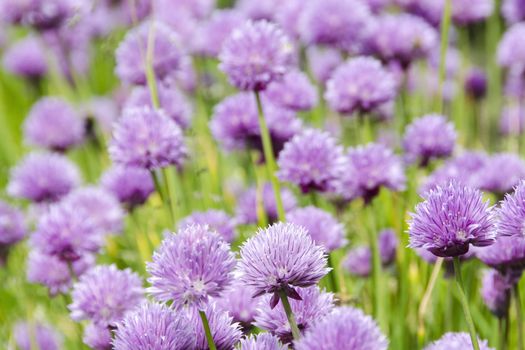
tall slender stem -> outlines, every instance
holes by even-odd
[[[425,323],[424,320],[426,313],[432,294],[434,288],[442,266],[444,259],[439,257],[434,264],[430,279],[422,299],[420,305],[418,312],[419,324],[419,328],[418,332],[422,337],[424,334]]]
[[[212,336],[208,320],[206,315],[204,311],[199,310],[199,314],[201,318],[206,337],[208,345],[210,350],[215,350],[217,349]]]
[[[327,256],[328,267],[331,268],[330,272],[328,273],[332,291],[336,294],[339,290],[338,283],[337,279],[336,272],[333,262],[333,258],[331,253],[328,253]]]
[[[508,334],[508,329],[509,329],[508,325],[509,319],[508,314],[508,310],[504,317],[500,317],[498,318],[499,338],[499,345],[498,349],[501,350],[507,350]]]
[[[155,26],[154,22],[152,22],[149,29],[147,41],[146,57],[145,58],[146,62],[145,66],[147,83],[149,90],[152,104],[155,109],[157,109],[160,107],[160,103],[158,95],[155,73],[153,66],[154,52]]]
[[[473,320],[470,311],[467,298],[464,289],[463,281],[462,279],[460,265],[460,261],[458,256],[453,257],[454,266],[454,270],[456,282],[458,289],[460,297],[460,301],[462,305],[470,335],[473,347],[474,350],[480,350],[477,336]]]
[[[514,287],[513,294],[515,300],[516,310],[516,317],[518,332],[518,348],[519,350],[523,350],[524,348],[523,322],[522,304],[520,295],[518,283],[516,283]]]
[[[259,92],[255,91],[255,95],[257,104],[259,125],[261,130],[261,137],[263,145],[263,149],[267,171],[273,190],[275,198],[278,215],[280,221],[286,221],[283,203],[282,201],[279,182],[276,176],[276,164],[270,135],[265,118]]]
[[[151,168],[150,172],[152,179],[154,183],[155,188],[157,192],[161,198],[162,201],[164,201],[164,195],[158,176],[153,168],[152,170]]]
[[[380,326],[385,332],[387,325],[384,316],[384,294],[382,280],[382,271],[381,256],[376,235],[376,224],[374,214],[374,200],[370,205],[365,208],[368,212],[368,230],[369,242],[372,254],[372,276],[373,298],[373,307],[374,315]]]
[[[287,296],[285,292],[285,291],[280,290],[282,291],[279,291],[279,295],[289,323],[292,333],[294,339],[297,340],[300,338],[300,332],[298,327]]]
[[[176,215],[175,204],[176,194],[174,193],[173,184],[171,184],[172,180],[170,176],[174,175],[168,173],[168,168],[163,168],[162,171],[163,177],[167,192],[167,196],[166,202],[167,200],[169,208],[172,227],[175,223],[176,219]]]
[[[451,0],[445,0],[445,5],[443,11],[441,22],[440,37],[441,35],[440,52],[439,79],[439,85],[437,106],[438,106],[437,110],[438,114],[443,112],[443,88],[445,77],[445,68],[446,54],[448,46],[448,39],[450,26],[451,16]]]

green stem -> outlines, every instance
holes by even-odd
[[[158,95],[157,86],[154,68],[153,69],[154,50],[155,24],[151,23],[148,34],[147,42],[146,57],[145,67],[146,73],[147,84],[149,89],[153,107],[157,110],[160,106],[160,103]]]
[[[381,257],[376,235],[376,227],[374,215],[373,201],[367,208],[369,220],[368,227],[369,244],[370,244],[372,255],[372,276],[373,298],[373,305],[374,315],[382,329],[386,331],[387,324],[386,324],[384,316],[384,296],[381,276],[382,272]]]
[[[439,257],[434,264],[430,279],[428,283],[419,308],[418,312],[419,324],[419,328],[418,332],[420,337],[424,337],[425,331],[425,317],[426,313],[432,294],[434,288],[442,266],[444,259]]]
[[[333,259],[332,254],[328,253],[327,256],[328,267],[331,268],[330,272],[328,273],[330,282],[331,288],[334,293],[337,293],[339,290],[336,273],[335,268],[333,263]]]
[[[473,320],[470,311],[467,298],[464,289],[463,281],[462,279],[460,265],[460,261],[458,255],[453,258],[455,278],[461,302],[465,316],[471,339],[474,350],[480,350]]]
[[[523,350],[524,348],[523,322],[522,305],[521,300],[518,283],[516,283],[513,292],[515,301],[516,309],[516,319],[518,331],[518,348],[519,350]]]
[[[206,315],[204,311],[199,310],[199,314],[201,318],[206,337],[208,345],[210,350],[215,350],[217,349],[212,336],[208,320]]]
[[[167,200],[169,208],[172,227],[175,225],[177,215],[176,214],[176,208],[175,210],[176,202],[176,193],[174,192],[173,183],[172,184],[173,179],[172,177],[177,175],[170,173],[167,167],[162,169],[162,172],[167,192]]]
[[[258,119],[261,132],[261,137],[263,145],[263,149],[267,171],[271,182],[275,198],[279,220],[283,222],[286,221],[284,208],[281,196],[280,185],[276,175],[276,164],[270,135],[265,118],[259,92],[256,91],[255,94],[258,111]]]
[[[451,0],[445,0],[445,5],[443,11],[441,22],[441,26],[440,33],[441,37],[440,50],[439,80],[439,85],[437,107],[438,105],[437,111],[442,114],[443,110],[443,86],[445,78],[445,68],[446,54],[448,46],[448,40],[451,18]]]
[[[300,337],[300,332],[298,327],[287,296],[285,292],[281,290],[280,292],[279,290],[279,295],[289,323],[292,333],[294,340],[298,340]]]
[[[509,319],[508,316],[508,311],[504,317],[500,317],[498,318],[499,338],[499,345],[498,349],[501,350],[507,350],[508,332],[509,327],[508,326]]]
[[[157,192],[161,198],[161,199],[164,203],[164,196],[162,188],[158,177],[154,169],[151,169],[150,172],[151,175]]]

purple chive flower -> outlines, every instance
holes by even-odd
[[[315,243],[324,247],[326,251],[330,252],[341,247],[347,243],[345,236],[345,226],[337,221],[332,214],[316,207],[312,206],[302,208],[297,208],[289,212],[286,216],[288,222],[304,227]]]
[[[363,56],[349,59],[335,70],[327,84],[326,91],[324,97],[332,110],[345,114],[351,114],[355,112],[362,114],[367,113],[385,103],[394,99],[396,94],[396,84],[393,75],[384,68],[379,61],[371,57]]]
[[[431,159],[436,158],[442,158],[450,156],[454,149],[457,137],[454,125],[443,116],[438,114],[429,114],[415,120],[407,126],[403,140],[403,147],[409,161],[418,161],[422,166],[426,166]]]
[[[54,97],[45,97],[34,104],[24,123],[24,135],[26,143],[30,145],[42,147],[61,152],[65,151],[82,142],[84,134],[84,124],[81,118],[69,103],[58,98]]]
[[[227,311],[232,317],[234,321],[239,323],[244,329],[249,329],[254,320],[256,314],[256,310],[259,298],[252,297],[255,293],[253,289],[240,281],[239,279],[236,279],[231,286],[225,289],[220,297],[215,299],[215,302],[218,308]]]
[[[488,18],[492,13],[494,9],[494,0],[457,0],[452,3],[452,17],[455,24],[460,25],[466,25],[482,21]]]
[[[504,33],[497,50],[497,62],[503,67],[510,68],[513,66],[517,66],[522,67],[525,63],[525,49],[523,43],[523,39],[525,36],[525,23],[519,23],[512,26]]]
[[[482,169],[479,170],[476,185],[482,190],[492,192],[501,195],[512,190],[515,186],[519,184],[522,179],[525,179],[525,163],[518,155],[511,153],[500,153],[491,156]]]
[[[337,307],[332,313],[315,323],[306,333],[304,337],[294,343],[296,350],[312,350],[317,349],[332,350],[341,349],[341,345],[344,344],[344,349],[361,350],[386,350],[388,346],[388,341],[374,320],[369,316],[364,314],[361,310],[350,307]]]
[[[183,129],[189,127],[192,114],[192,108],[189,102],[184,95],[179,92],[175,87],[162,84],[158,84],[158,95],[160,106],[169,117],[179,125]],[[137,86],[132,91],[125,103],[124,109],[131,108],[135,108],[148,107],[153,108],[150,93],[148,88],[144,86]]]
[[[257,296],[272,292],[271,307],[275,307],[279,301],[278,292],[283,291],[293,299],[301,300],[301,296],[293,287],[308,287],[316,284],[330,269],[326,267],[327,260],[322,247],[315,244],[304,228],[290,223],[277,223],[265,229],[259,229],[257,233],[243,244],[240,251],[241,257],[239,267],[243,274],[241,278],[246,284],[253,287]]]
[[[503,16],[508,24],[514,24],[521,21],[525,20],[525,2],[522,0],[503,0],[501,7],[501,11]]]
[[[158,9],[167,10],[173,9],[173,5],[178,9],[176,10],[183,12],[187,12],[191,16],[195,18],[200,19],[207,17],[214,9],[216,5],[216,0],[202,0],[198,1],[190,0],[159,0],[158,3],[161,4]]]
[[[186,156],[187,152],[181,129],[176,123],[167,117],[163,110],[154,110],[147,107],[124,110],[124,116],[116,123],[113,133],[113,138],[109,147],[109,153],[113,161],[118,164],[126,166],[135,166],[145,168],[149,170],[165,167],[172,165],[181,167]]]
[[[470,337],[468,333],[454,333],[450,332],[444,334],[440,339],[426,346],[423,350],[461,350],[473,348],[472,342]],[[478,339],[480,350],[495,350],[489,347],[487,341]]]
[[[110,193],[111,193],[124,205],[130,210],[146,202],[147,199],[154,190],[154,185],[150,173],[145,169],[137,167],[126,167],[117,165],[112,167],[104,173],[100,181],[101,187]]]
[[[226,242],[230,243],[234,241],[237,236],[235,220],[222,210],[214,210],[212,209],[207,211],[201,212],[197,211],[186,217],[181,220],[178,225],[178,229],[180,230],[188,226],[197,225],[208,225],[209,228],[217,232]]]
[[[507,277],[495,270],[491,269],[484,272],[482,280],[481,295],[485,304],[493,314],[500,318],[505,317],[508,311],[510,303],[510,293],[512,289],[512,284],[509,282]]]
[[[35,283],[43,285],[48,288],[50,296],[54,296],[61,293],[66,294],[73,284],[73,279],[67,262],[62,261],[59,257],[43,253],[34,248],[29,254],[27,264],[27,278],[30,283]],[[95,264],[95,259],[93,255],[85,254],[81,258],[71,263],[76,276],[80,276],[88,269]]]
[[[306,111],[312,109],[318,103],[317,90],[315,86],[310,81],[306,74],[298,70],[291,70],[283,76],[282,80],[273,82],[269,84],[264,94],[275,105],[297,111]]]
[[[242,26],[235,29],[224,43],[219,55],[220,69],[226,73],[232,85],[242,90],[253,90],[258,91],[263,90],[273,81],[281,79],[291,65],[294,49],[291,42],[277,25],[264,21],[248,21]]]
[[[279,10],[274,15],[274,21],[279,24],[279,25],[289,37],[295,40],[299,39],[301,35],[301,22],[303,13],[306,7],[304,2],[301,0],[290,0],[280,4]]]
[[[308,61],[310,65],[310,70],[317,81],[324,84],[329,80],[334,70],[343,62],[343,58],[341,54],[338,50],[330,48],[325,48],[312,46],[307,49],[307,53]]]
[[[391,264],[395,261],[397,250],[399,243],[398,237],[393,229],[385,229],[380,232],[378,238],[378,246],[381,257],[381,262],[383,266],[387,266]]]
[[[112,350],[111,342],[112,342],[111,332],[108,326],[91,323],[84,328],[83,339],[84,344],[88,345],[91,349],[96,350]]]
[[[113,342],[113,346],[115,350],[183,350],[195,348],[195,336],[192,324],[186,316],[184,312],[176,312],[164,304],[145,302],[143,304],[127,314],[120,323],[118,323]]]
[[[240,223],[247,224],[258,223],[258,208],[259,204],[262,206],[263,214],[266,214],[270,222],[275,222],[278,218],[277,210],[274,193],[270,183],[265,183],[260,191],[255,187],[251,187],[241,194],[238,201],[236,211],[236,215]],[[281,188],[281,195],[285,212],[287,212],[293,209],[297,206],[296,200],[292,192],[286,188]]]
[[[334,306],[334,295],[321,290],[316,286],[307,287],[297,290],[302,300],[291,300],[290,303],[298,328],[303,332],[307,331],[314,322],[322,318],[331,312]],[[259,301],[254,325],[259,328],[268,331],[272,334],[278,336],[283,343],[290,343],[293,339],[292,332],[286,314],[282,305],[272,308],[269,306],[271,295],[264,295]]]
[[[501,204],[498,214],[497,228],[499,236],[516,236],[525,238],[525,181],[522,180],[514,189],[513,194],[507,194]]]
[[[487,92],[487,76],[484,71],[478,68],[473,68],[469,70],[465,79],[464,88],[468,95],[477,100],[484,98]]]
[[[179,309],[186,305],[193,306],[202,310],[210,297],[218,297],[222,291],[232,283],[234,269],[236,264],[235,255],[230,251],[230,247],[216,232],[211,230],[207,226],[193,225],[182,228],[177,234],[168,234],[153,256],[153,261],[147,264],[147,270],[151,276],[147,281],[152,285],[148,290],[158,301],[173,301],[172,307]]]
[[[85,126],[89,135],[91,131],[91,136],[93,136],[95,126],[99,128],[102,132],[106,133],[110,132],[114,123],[117,119],[119,115],[119,109],[116,102],[111,97],[95,96],[83,104],[82,104],[80,108],[83,114]]]
[[[257,335],[251,335],[245,338],[241,339],[240,343],[240,348],[244,350],[289,350],[288,346],[281,344],[278,338],[268,333],[261,333]]]
[[[82,4],[77,1],[71,0],[34,0],[30,1],[26,1],[22,6],[23,10],[21,20],[22,24],[31,26],[38,30],[46,31],[47,30],[57,29],[63,25],[82,9]]]
[[[5,202],[0,200],[0,256],[2,249],[7,248],[11,245],[23,239],[26,234],[26,226],[24,216],[21,211]]]
[[[411,213],[411,219],[409,223],[410,248],[424,248],[441,257],[452,257],[462,255],[468,252],[470,245],[481,247],[489,246],[494,243],[496,234],[494,216],[488,202],[484,202],[480,191],[462,185],[452,180],[444,187],[439,186],[427,193],[424,201],[416,205],[415,213]]]
[[[39,350],[58,350],[62,348],[62,338],[57,331],[47,324],[38,323],[18,322],[15,326],[13,331],[14,335],[14,338],[17,348],[21,350],[29,350],[33,349],[32,344],[32,337],[34,337],[34,345],[36,345]]]
[[[372,270],[372,254],[370,248],[367,246],[359,246],[348,251],[346,256],[342,263],[343,268],[353,275],[360,277],[368,277]]]
[[[146,54],[150,30],[153,30],[154,37],[152,63],[156,78],[162,80],[175,71],[180,67],[183,54],[177,34],[164,24],[159,22],[144,22],[143,24],[129,31],[117,49],[115,54],[117,63],[115,72],[122,82],[131,84],[142,85],[146,84]]]
[[[17,198],[24,198],[38,203],[43,202],[52,202],[58,200],[69,192],[80,183],[80,177],[78,169],[75,164],[70,161],[65,157],[57,154],[37,153],[30,153],[17,165],[11,170],[10,179],[7,189],[7,193],[11,196]]]
[[[144,292],[141,278],[129,269],[120,270],[114,265],[99,265],[89,270],[80,277],[78,282],[74,284],[72,292],[72,303],[68,306],[72,319],[78,321],[86,319],[100,325],[113,326],[124,317],[126,313],[141,303],[144,298]]]
[[[519,279],[523,270],[525,269],[525,237],[521,236],[503,236],[499,235],[494,244],[488,247],[480,249],[476,249],[476,256],[487,265],[498,270],[507,276]]]
[[[44,46],[40,39],[33,36],[29,36],[16,42],[9,48],[5,51],[3,58],[3,65],[5,70],[9,72],[26,78],[32,80],[38,80],[47,74],[48,66],[46,59]]]
[[[525,129],[525,108],[519,104],[514,104],[503,107],[501,115],[500,122],[500,131],[503,135],[508,136],[512,135],[516,136],[524,133]]]

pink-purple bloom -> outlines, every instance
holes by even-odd
[[[372,270],[372,254],[371,249],[367,246],[359,246],[350,250],[349,250],[347,254],[342,263],[342,267],[346,270],[351,274],[360,277],[368,277]]]
[[[26,225],[24,216],[22,212],[18,209],[12,206],[5,202],[0,200],[0,261],[1,259],[2,249],[11,245],[23,239],[26,234]]]
[[[488,84],[487,80],[487,76],[484,71],[478,68],[473,68],[469,70],[465,79],[464,87],[468,95],[477,100],[484,98],[487,92]]]
[[[40,39],[33,36],[29,36],[16,42],[5,51],[3,58],[3,67],[9,72],[26,78],[32,80],[36,80],[41,78],[48,73],[48,65],[45,54],[44,46]]]
[[[508,311],[510,303],[510,294],[512,289],[512,285],[509,281],[508,278],[496,270],[491,269],[485,271],[482,278],[481,295],[485,304],[493,314],[500,318],[505,317]]]
[[[84,328],[83,339],[82,337],[83,342],[93,350],[112,350],[111,341],[112,343],[112,332],[108,326],[94,323],[90,323]]]
[[[318,103],[317,89],[310,81],[306,74],[298,70],[291,70],[283,76],[282,80],[270,83],[264,93],[264,94],[271,102],[281,107],[297,111],[306,111],[312,109]]]
[[[208,225],[209,228],[217,232],[226,242],[230,243],[234,241],[237,236],[235,220],[222,210],[211,209],[206,211],[196,211],[181,220],[178,224],[179,231],[185,227],[195,225]]]
[[[524,133],[525,129],[525,107],[520,104],[509,104],[511,105],[504,106],[501,112],[500,123],[500,131],[503,135],[510,136],[516,136]]]
[[[240,348],[244,350],[289,350],[288,346],[281,344],[278,338],[268,333],[261,333],[257,335],[251,335],[245,338],[241,339],[240,343]]]
[[[222,293],[220,297],[215,299],[217,307],[228,312],[232,317],[234,321],[239,323],[244,329],[249,329],[254,320],[256,314],[256,310],[259,298],[252,297],[255,293],[253,288],[243,283],[240,279],[236,279],[231,286],[225,289]]]
[[[18,349],[23,350],[33,350],[35,345],[40,350],[60,350],[62,347],[62,337],[56,330],[49,325],[41,323],[36,323],[20,322],[15,325],[13,332],[14,336],[14,340]],[[34,344],[32,341],[33,338]]]
[[[316,46],[307,48],[307,55],[310,66],[309,68],[316,80],[324,85],[330,78],[334,70],[343,62],[343,58],[341,54],[338,50],[331,48],[314,47]]]
[[[501,195],[509,192],[525,178],[525,161],[516,154],[512,153],[499,153],[491,156],[485,163],[483,167],[479,171],[475,185],[482,190],[492,192]]]
[[[516,236],[525,238],[525,181],[521,181],[514,189],[513,194],[507,194],[501,203],[501,207],[498,211],[498,219],[497,224],[498,234],[501,236]]]
[[[472,342],[470,337],[468,333],[454,333],[450,332],[444,334],[440,339],[426,346],[423,350],[463,350],[473,348]],[[495,350],[489,347],[487,341],[478,339],[478,343],[481,350]]]
[[[154,190],[154,184],[150,174],[146,169],[137,167],[113,166],[104,173],[100,181],[101,187],[112,194],[125,206],[130,210],[141,204],[145,203],[149,196]]]
[[[499,271],[509,277],[520,277],[522,272],[525,268],[525,237],[521,236],[503,236],[499,235],[496,240],[495,243],[488,247],[476,249],[476,256],[487,265],[498,270]]]
[[[510,27],[503,35],[499,44],[497,54],[497,62],[503,67],[510,68],[514,66],[523,67],[525,64],[525,48],[524,44],[525,32],[525,23],[521,22]]]
[[[238,200],[236,211],[236,216],[240,223],[246,224],[257,223],[258,221],[258,206],[261,205],[263,210],[262,214],[266,214],[269,221],[274,223],[278,217],[276,202],[274,193],[270,183],[265,183],[259,191],[256,187],[251,187],[241,194]],[[281,196],[285,213],[293,209],[298,205],[292,192],[286,188],[281,188]]]

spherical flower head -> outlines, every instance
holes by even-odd
[[[23,239],[26,234],[26,226],[24,216],[22,212],[16,208],[10,205],[5,202],[0,200],[0,251],[3,247],[7,247]]]
[[[301,299],[294,287],[308,287],[316,284],[331,270],[326,267],[327,260],[322,247],[315,244],[304,228],[291,223],[277,223],[265,229],[259,229],[256,235],[247,240],[241,247],[239,267],[242,273],[241,279],[248,285],[253,287],[257,296],[267,293],[274,293],[270,304],[273,308],[278,302],[278,292],[284,292],[294,299]]]
[[[185,129],[189,126],[193,111],[189,102],[183,94],[179,92],[177,88],[172,86],[168,86],[164,84],[158,84],[157,90],[160,106],[164,111],[168,117],[178,124],[181,128]],[[124,109],[133,108],[141,108],[146,107],[153,108],[151,96],[148,88],[144,86],[137,86],[132,91],[124,105]]]
[[[110,156],[115,163],[125,166],[135,166],[144,168],[149,170],[166,167],[172,165],[181,167],[187,154],[187,150],[184,141],[182,131],[176,123],[167,117],[163,110],[156,110],[146,107],[129,109],[125,110],[124,114],[114,127],[113,136],[109,148]]]
[[[232,317],[234,321],[240,323],[243,328],[249,329],[256,315],[256,310],[259,298],[252,297],[255,293],[252,287],[245,285],[240,279],[236,279],[231,286],[225,289],[219,298],[215,298],[214,300],[218,308],[227,311]]]
[[[451,155],[455,146],[457,135],[453,124],[446,119],[443,115],[435,114],[429,114],[415,120],[407,126],[403,140],[403,147],[408,160],[418,160],[421,165],[425,166],[432,158],[443,158]]]
[[[129,269],[120,270],[114,265],[100,265],[91,269],[81,276],[78,282],[74,284],[72,292],[72,302],[68,307],[71,312],[71,319],[78,321],[86,319],[103,326],[113,326],[124,317],[126,313],[141,303],[144,298],[144,291],[142,287],[142,281],[140,277]]]
[[[465,79],[464,88],[468,95],[477,100],[484,98],[487,92],[487,76],[484,71],[478,68],[473,68],[469,70]]]
[[[426,346],[423,350],[461,350],[473,348],[472,342],[470,337],[468,333],[454,333],[450,332],[444,334],[440,339]],[[478,343],[481,350],[495,350],[489,347],[487,341],[478,339]]]
[[[512,104],[504,107],[503,108],[500,119],[500,131],[503,135],[508,136],[516,136],[524,133],[525,129],[525,107],[518,104]]]
[[[525,237],[521,236],[503,236],[499,235],[494,244],[488,247],[480,249],[476,249],[476,256],[487,265],[496,269],[510,277],[520,277],[522,272],[525,267]]]
[[[265,96],[273,103],[281,107],[297,111],[306,111],[312,109],[318,103],[317,91],[316,87],[311,82],[306,74],[298,70],[291,70],[283,76],[282,80],[273,82],[268,86],[264,93]]]
[[[81,3],[74,0],[35,0],[26,2],[21,20],[22,24],[31,26],[38,30],[44,31],[48,30],[57,29],[62,26],[78,12],[81,10]]]
[[[501,202],[501,206],[498,211],[497,230],[499,236],[515,236],[525,238],[525,180],[522,180],[515,188],[513,194],[506,194],[505,199]]]
[[[509,282],[507,277],[495,270],[492,269],[484,271],[482,280],[481,295],[485,304],[493,314],[500,318],[505,317],[510,304],[510,293],[512,289],[512,284]]]
[[[152,30],[154,35],[153,48],[153,59],[152,64],[156,79],[162,80],[179,68],[183,54],[177,34],[164,24],[160,22],[144,22],[144,23],[128,32],[125,37],[116,50],[116,67],[115,72],[122,82],[130,84],[141,85],[146,84],[146,55],[150,30]]]
[[[233,218],[229,216],[225,211],[211,209],[210,210],[202,212],[197,211],[186,217],[181,220],[178,225],[178,229],[180,230],[187,226],[198,225],[207,225],[211,229],[217,232],[226,242],[230,243],[234,241],[237,236],[237,233],[235,228],[236,224]]]
[[[62,348],[62,338],[56,330],[49,325],[40,323],[35,323],[20,322],[15,325],[13,332],[14,334],[14,338],[17,348],[21,350],[29,350],[33,349],[32,343],[32,339],[39,350],[58,350]]]
[[[294,342],[295,349],[300,350],[312,350],[316,349],[333,350],[386,350],[388,346],[388,341],[374,320],[369,316],[364,314],[361,310],[346,306],[335,308],[332,313],[323,318],[314,324],[299,341]]]
[[[479,170],[476,185],[482,190],[492,192],[501,195],[512,190],[515,186],[519,184],[522,179],[525,179],[525,162],[517,155],[513,153],[501,153],[493,155],[486,163],[484,167]]]
[[[457,1],[454,1],[452,7],[452,17],[455,24],[460,25],[466,25],[482,21],[488,18],[493,13],[494,7],[494,0],[461,0]]]
[[[84,134],[84,124],[82,119],[68,102],[55,97],[44,97],[33,105],[24,123],[24,137],[26,142],[30,145],[46,148],[56,151],[63,152],[82,142]]]
[[[162,350],[166,349],[175,350],[179,350],[194,349],[195,343],[195,336],[192,324],[184,312],[176,312],[164,304],[145,302],[127,314],[120,323],[118,323],[113,342],[113,346],[115,350]]]
[[[265,183],[259,191],[256,187],[251,187],[241,194],[237,204],[236,215],[240,223],[247,224],[258,223],[258,206],[262,205],[263,213],[267,215],[269,221],[273,222],[277,221],[278,217],[277,207],[274,194],[273,189],[270,183]],[[294,194],[288,188],[281,188],[281,196],[285,213],[295,208],[297,204]]]
[[[372,267],[372,254],[370,248],[367,246],[359,246],[348,251],[348,252],[342,263],[342,267],[346,270],[351,274],[360,277],[367,277],[370,275]]]
[[[345,114],[351,114],[355,112],[362,113],[367,113],[381,105],[394,99],[396,94],[396,84],[393,75],[384,68],[379,61],[371,57],[362,56],[349,59],[335,70],[327,84],[326,91],[324,97],[332,110]]]
[[[312,46],[307,49],[307,56],[310,66],[309,68],[316,80],[324,85],[330,78],[334,70],[343,62],[343,58],[339,50],[334,49],[330,48],[324,48]]]
[[[218,297],[224,289],[232,283],[233,273],[236,263],[235,254],[231,252],[229,244],[223,241],[219,234],[212,230],[207,226],[193,225],[182,228],[177,234],[168,234],[153,255],[153,261],[147,264],[147,270],[151,276],[147,281],[152,285],[148,290],[158,301],[173,301],[172,307],[179,309],[187,305],[203,310],[209,297]]]
[[[249,21],[234,30],[229,37],[225,40],[219,55],[220,69],[226,73],[232,85],[242,90],[251,90],[258,91],[263,90],[273,81],[281,79],[292,63],[294,49],[291,42],[278,26],[270,22],[263,21]]]
[[[80,110],[83,115],[87,136],[93,137],[94,129],[95,126],[99,128],[102,132],[106,133],[110,132],[114,123],[119,116],[120,111],[116,101],[110,97],[100,96],[95,96],[81,105]]]
[[[445,186],[439,186],[427,193],[424,201],[416,205],[415,213],[411,213],[411,219],[409,223],[410,248],[424,248],[441,257],[454,257],[468,253],[470,245],[481,247],[489,246],[494,243],[496,235],[495,222],[492,208],[489,207],[488,201],[484,202],[481,191],[460,184],[452,180]]]
[[[289,182],[299,186],[304,194],[313,190],[322,192],[335,189],[337,181],[344,170],[345,164],[345,158],[343,154],[343,149],[331,135],[320,130],[314,129],[307,129],[293,137],[290,141],[286,143],[278,159],[278,176],[281,181]]]
[[[333,215],[323,210],[313,206],[309,206],[302,208],[297,208],[287,213],[286,218],[288,222],[304,227],[315,243],[324,247],[326,251],[330,252],[341,247],[347,243],[345,236],[345,230],[344,225],[337,221]]]
[[[114,196],[124,205],[130,210],[146,202],[148,198],[154,191],[154,184],[150,174],[146,169],[137,167],[128,167],[115,165],[104,173],[100,181],[101,188],[103,188]]]
[[[501,7],[501,11],[503,16],[508,24],[514,24],[521,21],[525,20],[525,3],[521,0],[503,0]]]
[[[83,340],[84,344],[88,345],[91,349],[96,350],[112,350],[111,342],[112,342],[111,332],[108,326],[92,323],[90,323],[85,327],[83,335]]]
[[[297,291],[302,300],[296,300],[292,299],[290,303],[298,328],[303,332],[307,331],[314,322],[322,318],[331,312],[334,306],[334,295],[321,290],[316,286],[312,286],[307,288],[302,288]],[[278,336],[283,343],[289,343],[293,340],[291,329],[285,312],[281,303],[276,308],[271,308],[270,301],[272,295],[264,295],[259,301],[254,325],[269,332],[274,335]]]
[[[7,192],[11,197],[27,199],[37,203],[44,202],[53,202],[58,200],[69,192],[80,183],[80,175],[77,166],[65,157],[57,154],[39,153],[30,153],[17,165],[11,170],[10,179],[7,188]]]
[[[5,51],[3,58],[3,65],[6,71],[19,76],[32,80],[36,80],[47,74],[48,66],[46,59],[45,52],[42,42],[37,37],[29,36],[16,42]]]
[[[279,10],[274,13],[273,21],[279,24],[279,25],[288,36],[296,41],[300,38],[301,34],[302,17],[305,9],[306,9],[305,3],[301,0],[290,0],[278,5],[280,5]]]
[[[287,345],[283,345],[278,338],[271,334],[267,333],[261,333],[257,335],[251,335],[245,338],[241,339],[240,343],[240,348],[244,350],[285,350],[289,349]]]
[[[498,46],[497,55],[497,60],[500,66],[507,68],[514,66],[524,67],[525,63],[525,47],[523,44],[523,39],[525,36],[525,23],[521,22],[512,26],[504,33]]]
[[[395,261],[397,249],[399,242],[397,235],[393,229],[385,229],[380,232],[378,238],[378,246],[381,257],[381,262],[383,266],[387,266],[391,264]]]

